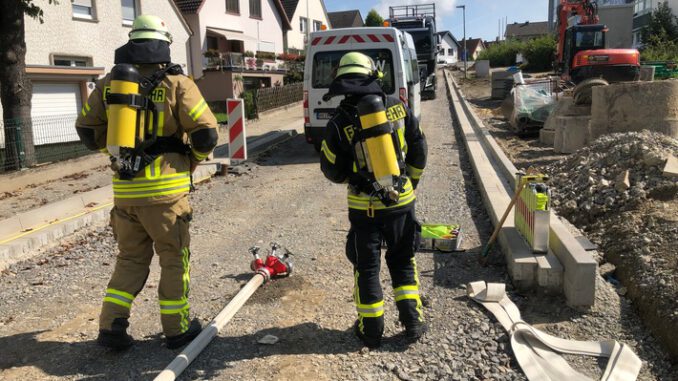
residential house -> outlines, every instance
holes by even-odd
[[[25,16],[26,74],[33,82],[32,108],[31,115],[33,120],[34,144],[39,145],[79,141],[73,125],[89,94],[94,88],[94,81],[113,67],[115,50],[127,42],[133,19],[141,13],[158,15],[166,22],[174,40],[172,47],[172,60],[190,71],[191,67],[187,59],[187,44],[191,31],[172,0],[123,0],[119,1],[85,0],[60,1],[56,4],[51,4],[46,0],[38,0],[33,2],[42,8],[44,22]]]
[[[478,57],[482,51],[486,49],[486,47],[482,39],[479,38],[475,39],[469,38],[466,43],[466,48],[468,52],[467,59],[469,61],[475,61]],[[464,40],[459,41],[460,46],[459,53],[459,60],[462,61],[464,60],[464,50],[465,46],[464,44]]]
[[[334,29],[342,28],[361,27],[365,26],[364,21],[359,10],[355,10],[341,11],[335,12],[331,12],[328,14],[330,23]]]
[[[459,51],[461,47],[458,40],[453,36],[451,32],[447,31],[442,31],[437,33],[440,49],[438,56],[438,63],[449,64],[453,64],[457,62],[459,54]]]
[[[507,39],[515,39],[524,41],[545,36],[549,34],[548,26],[548,22],[533,22],[527,21],[524,23],[519,23],[515,22],[506,26],[504,37]]]
[[[284,43],[284,51],[297,53],[304,50],[306,47],[308,33],[318,31],[324,26],[329,29],[331,25],[323,0],[282,0],[282,3],[292,28],[285,33]]]
[[[633,27],[634,7],[633,3],[627,3],[626,0],[617,0],[617,2],[610,0],[604,3],[599,2],[598,12],[600,23],[607,26],[608,31],[605,40],[607,48],[631,48],[633,45]]]
[[[634,13],[632,25],[632,33],[633,47],[638,48],[642,47],[642,30],[649,25],[651,17],[651,13],[658,8],[659,4],[664,2],[668,3],[669,7],[672,11],[674,15],[678,15],[678,0],[636,0],[634,3]]]
[[[244,90],[283,83],[284,72],[279,66],[276,56],[284,51],[284,33],[292,28],[280,0],[174,0],[194,33],[190,41],[190,59],[193,64],[193,75],[206,101],[225,101],[228,97],[239,96]]]

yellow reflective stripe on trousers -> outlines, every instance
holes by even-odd
[[[159,302],[160,306],[161,314],[167,315],[172,314],[179,314],[183,311],[189,309],[189,305],[188,300],[184,299],[180,300],[160,300]]]
[[[356,303],[356,307],[358,314],[362,317],[369,317],[374,318],[382,316],[384,313],[384,304],[383,300],[372,304],[362,304]]]
[[[188,247],[182,248],[182,256],[183,272],[182,276],[183,290],[183,296],[188,302],[188,297],[190,286],[190,251]],[[181,317],[180,325],[182,333],[189,329],[189,310],[188,308],[182,312]]]
[[[203,97],[194,108],[188,113],[189,117],[194,121],[198,121],[197,120],[204,112],[208,107]]]
[[[160,176],[156,179],[148,179],[144,178],[129,180],[114,179],[113,184],[114,198],[143,198],[147,197],[165,195],[187,192],[190,190],[190,175],[188,171],[184,173]]]
[[[321,146],[321,150],[324,154],[326,158],[331,164],[335,164],[336,160],[336,156],[329,148],[325,140],[323,140]]]
[[[420,299],[418,286],[414,285],[404,285],[406,286],[401,286],[394,289],[394,296],[396,302],[403,300],[410,299],[419,301]]]
[[[135,298],[134,296],[126,292],[110,288],[106,289],[106,294],[103,301],[115,304],[130,309],[132,303]]]
[[[413,266],[414,272],[414,278],[417,289],[419,289],[420,286],[418,270],[415,257],[411,257],[411,262]],[[416,305],[416,310],[418,313],[419,317],[419,321],[423,322],[424,321],[422,303],[420,298],[417,298]]]

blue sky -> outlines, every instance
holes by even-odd
[[[531,21],[547,21],[548,0],[324,0],[328,12],[353,9],[360,9],[363,19],[372,7],[377,9],[384,18],[388,17],[388,5],[405,4],[428,3],[435,2],[439,21],[438,30],[449,30],[460,40],[463,36],[462,10],[454,7],[458,5],[466,5],[466,35],[470,38],[476,38],[481,37],[486,40],[494,40],[498,34],[499,19],[507,17],[509,23]]]

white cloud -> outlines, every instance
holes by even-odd
[[[437,17],[438,29],[440,29],[441,23],[445,16],[449,15],[454,11],[457,0],[379,0],[379,1],[375,8],[384,19],[388,18],[389,12],[389,6],[408,5],[426,4],[435,3],[436,15]]]

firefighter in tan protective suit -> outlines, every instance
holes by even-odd
[[[90,149],[109,153],[115,173],[113,179],[114,207],[111,213],[111,223],[119,249],[116,265],[105,294],[100,319],[99,345],[115,349],[125,349],[134,343],[126,331],[132,303],[145,284],[154,252],[158,254],[161,272],[158,294],[162,326],[169,348],[179,348],[200,334],[201,326],[198,320],[189,320],[190,249],[189,224],[192,212],[188,200],[192,172],[200,161],[204,160],[216,146],[218,137],[216,120],[194,82],[182,73],[180,66],[169,63],[171,36],[164,22],[156,16],[142,15],[135,19],[128,43],[115,51],[115,69],[98,82],[77,120],[76,129],[82,142]]]

